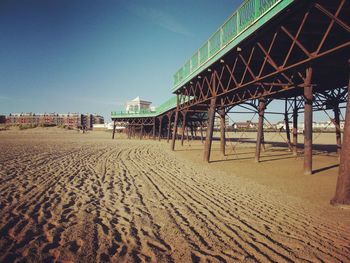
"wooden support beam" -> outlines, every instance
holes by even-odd
[[[337,183],[335,197],[331,200],[331,204],[336,205],[350,205],[350,95],[349,97],[350,91],[350,75],[349,73],[348,93],[348,97],[346,110],[345,123],[343,137],[343,142],[341,150],[340,162]],[[349,62],[350,65],[350,59]]]
[[[115,137],[116,123],[115,119],[113,122],[113,128],[112,139],[116,138]]]
[[[264,113],[266,106],[266,102],[265,98],[260,98],[259,100],[258,115],[259,113],[258,129],[257,136],[256,149],[255,158],[255,162],[259,162],[260,160],[261,145],[263,141],[263,131],[264,117]]]
[[[207,128],[205,145],[204,154],[204,161],[209,162],[210,158],[212,142],[213,129],[214,123],[215,113],[216,101],[216,97],[212,97],[210,102],[210,106],[208,112],[208,121]]]
[[[306,76],[304,80],[304,98],[305,102],[304,107],[304,175],[308,175],[312,174],[312,125],[313,121],[312,110],[312,105],[313,95],[311,82],[312,78],[312,67],[308,67],[306,70]]]
[[[175,145],[177,134],[178,119],[179,111],[179,95],[177,95],[177,105],[175,113],[174,125],[173,129],[172,138],[171,150],[173,150],[174,152],[175,146]]]
[[[293,155],[297,156],[297,148],[298,136],[297,132],[298,126],[298,112],[296,96],[294,100],[293,118]]]
[[[225,144],[226,146],[225,137],[225,107],[222,103],[220,111],[220,148],[222,155],[226,156],[225,155]]]

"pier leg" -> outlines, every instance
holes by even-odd
[[[222,155],[226,156],[225,155],[225,107],[223,106],[221,106],[220,113],[220,130],[221,134],[220,139],[220,148]]]
[[[156,119],[154,116],[153,121],[153,127],[152,134],[153,132],[152,137],[154,141],[156,137]]]
[[[182,112],[182,129],[181,142],[181,146],[183,146],[184,139],[184,135],[186,126],[186,112]]]
[[[177,95],[177,107],[175,112],[175,116],[173,129],[172,138],[171,150],[173,150],[174,152],[175,146],[175,145],[177,134],[178,119],[179,111],[179,95]]]
[[[297,156],[297,142],[298,134],[297,136],[298,122],[298,115],[297,102],[295,97],[294,101],[293,118],[293,155]]]
[[[289,119],[288,112],[287,98],[286,97],[285,104],[285,117],[286,133],[287,141],[287,145],[290,150],[292,150],[291,140],[290,133]]]
[[[266,101],[265,98],[261,98],[260,100],[259,98],[259,107],[258,109],[259,113],[258,129],[256,146],[255,161],[255,162],[259,162],[260,160],[261,144],[263,140],[263,131],[264,117],[264,113],[266,105]]]
[[[186,130],[186,139],[189,144],[189,128],[187,125]]]
[[[313,120],[312,111],[312,103],[313,97],[311,81],[312,77],[312,69],[313,68],[309,67],[306,70],[306,77],[304,83],[304,98],[305,102],[304,107],[304,175],[308,175],[312,174],[312,124]]]
[[[208,121],[207,128],[205,145],[204,154],[204,161],[209,162],[210,158],[212,142],[213,130],[215,113],[216,101],[216,97],[213,97],[210,102],[210,107],[208,113]]]
[[[337,183],[335,197],[331,200],[331,204],[335,205],[339,204],[340,205],[350,205],[350,98],[348,94],[347,106],[346,109],[345,123],[343,137],[343,142],[341,150],[340,162]],[[348,93],[350,95],[350,76],[349,74]],[[349,62],[350,64],[350,59]]]
[[[171,131],[171,115],[172,114],[168,115],[168,122],[167,137],[167,143],[169,143]]]
[[[200,126],[200,135],[201,143],[203,143],[203,124],[201,121]]]
[[[113,124],[113,128],[112,139],[114,139],[115,135],[116,125],[116,121],[114,120]]]
[[[159,123],[160,121],[159,125],[158,140],[161,141],[161,137],[162,127],[162,117],[159,117]]]
[[[143,132],[144,128],[143,124],[141,124],[140,131],[140,141],[143,137]]]
[[[334,105],[334,122],[335,126],[336,138],[337,152],[338,156],[340,156],[341,148],[341,134],[340,127],[339,108],[339,104],[335,104],[337,105]]]

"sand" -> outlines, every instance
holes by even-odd
[[[334,153],[317,152],[314,165],[319,171],[311,176],[302,176],[302,157],[291,157],[276,138],[276,144],[270,142],[262,154],[262,163],[256,164],[253,160],[254,144],[244,143],[227,146],[228,156],[221,156],[218,150],[218,141],[213,144],[212,164],[201,163],[203,145],[199,142],[186,142],[184,147],[177,145],[176,152],[170,152],[168,143],[149,140],[129,140],[120,134],[113,142],[108,132],[92,132],[85,134],[52,128],[20,131],[0,131],[0,262],[22,261],[35,262],[256,262],[350,262],[350,210],[330,206],[329,201],[335,190],[337,157]]]

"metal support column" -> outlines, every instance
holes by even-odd
[[[340,162],[337,183],[335,197],[331,200],[331,204],[335,205],[337,204],[350,205],[350,95],[349,97],[350,91],[350,75],[349,73],[348,93],[348,97],[346,110],[345,123],[343,137],[343,142],[341,150]],[[350,59],[349,62],[350,65]]]
[[[203,143],[203,123],[201,120],[200,125],[200,135],[201,143]]]
[[[114,139],[115,135],[116,126],[116,122],[114,119],[113,124],[113,130],[112,139]]]
[[[131,133],[131,129],[130,131],[131,128],[130,123],[127,127],[127,138],[130,139]]]
[[[158,136],[158,140],[161,141],[162,126],[162,117],[163,119],[162,115],[160,118],[159,116],[159,129]]]
[[[298,122],[298,116],[297,101],[295,97],[294,101],[293,118],[293,155],[297,156],[297,140],[298,134],[297,136]]]
[[[215,114],[216,101],[216,97],[212,97],[210,103],[210,107],[208,111],[208,121],[207,128],[205,145],[204,154],[204,161],[209,162],[210,158],[212,142],[213,130]]]
[[[171,131],[171,120],[172,114],[168,114],[168,122],[167,137],[167,143],[169,143]]]
[[[284,114],[285,118],[286,134],[288,147],[291,151],[292,149],[290,133],[289,119],[288,112],[288,102],[286,97],[285,104],[285,112]]]
[[[313,68],[309,67],[306,70],[306,76],[304,82],[304,98],[305,102],[304,107],[304,175],[308,175],[312,174],[312,125],[313,121],[312,117],[312,105],[313,95],[311,82],[312,76],[312,69]]]
[[[156,119],[157,118],[153,117],[153,131],[152,129],[153,135],[152,136],[154,141],[156,137]]]
[[[175,115],[173,131],[172,136],[172,141],[171,148],[174,152],[175,147],[175,143],[177,135],[178,118],[179,112],[179,95],[177,95],[177,105]]]
[[[143,138],[143,134],[144,126],[145,125],[141,124],[140,131],[140,140]]]
[[[258,115],[259,113],[258,129],[256,146],[255,161],[255,162],[259,162],[260,160],[261,144],[263,140],[263,131],[264,117],[264,113],[266,105],[266,101],[265,98],[260,98],[259,100]]]
[[[186,112],[184,112],[186,111],[182,112],[182,129],[181,142],[181,146],[183,146],[185,132],[186,124]]]
[[[220,147],[221,153],[225,156],[225,123],[225,108],[223,104],[221,104],[220,115],[220,134],[221,132],[220,141]]]
[[[335,104],[333,109],[334,111],[334,120],[336,136],[337,154],[340,155],[341,149],[341,139],[340,122],[339,113],[340,115],[339,107],[339,103]]]

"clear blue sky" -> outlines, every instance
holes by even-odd
[[[56,112],[60,113],[73,112],[85,112],[102,114],[109,122],[110,110],[123,110],[125,102],[137,96],[152,101],[156,107],[171,96],[172,76],[186,61],[233,12],[240,4],[242,0],[70,0],[0,0],[0,114],[8,114],[12,112]],[[231,117],[238,121],[249,120],[251,115],[235,115]],[[323,113],[315,113],[315,119],[329,119]],[[283,111],[282,105],[272,106],[270,109]],[[283,116],[272,116],[272,121],[282,120]]]
[[[0,113],[8,114],[12,112],[82,112],[99,113],[109,119],[110,111],[116,109],[122,109],[126,101],[138,96],[151,101],[156,107],[171,96],[172,76],[183,63],[193,54],[239,5],[242,0],[181,0],[137,0],[101,0],[0,0]]]

